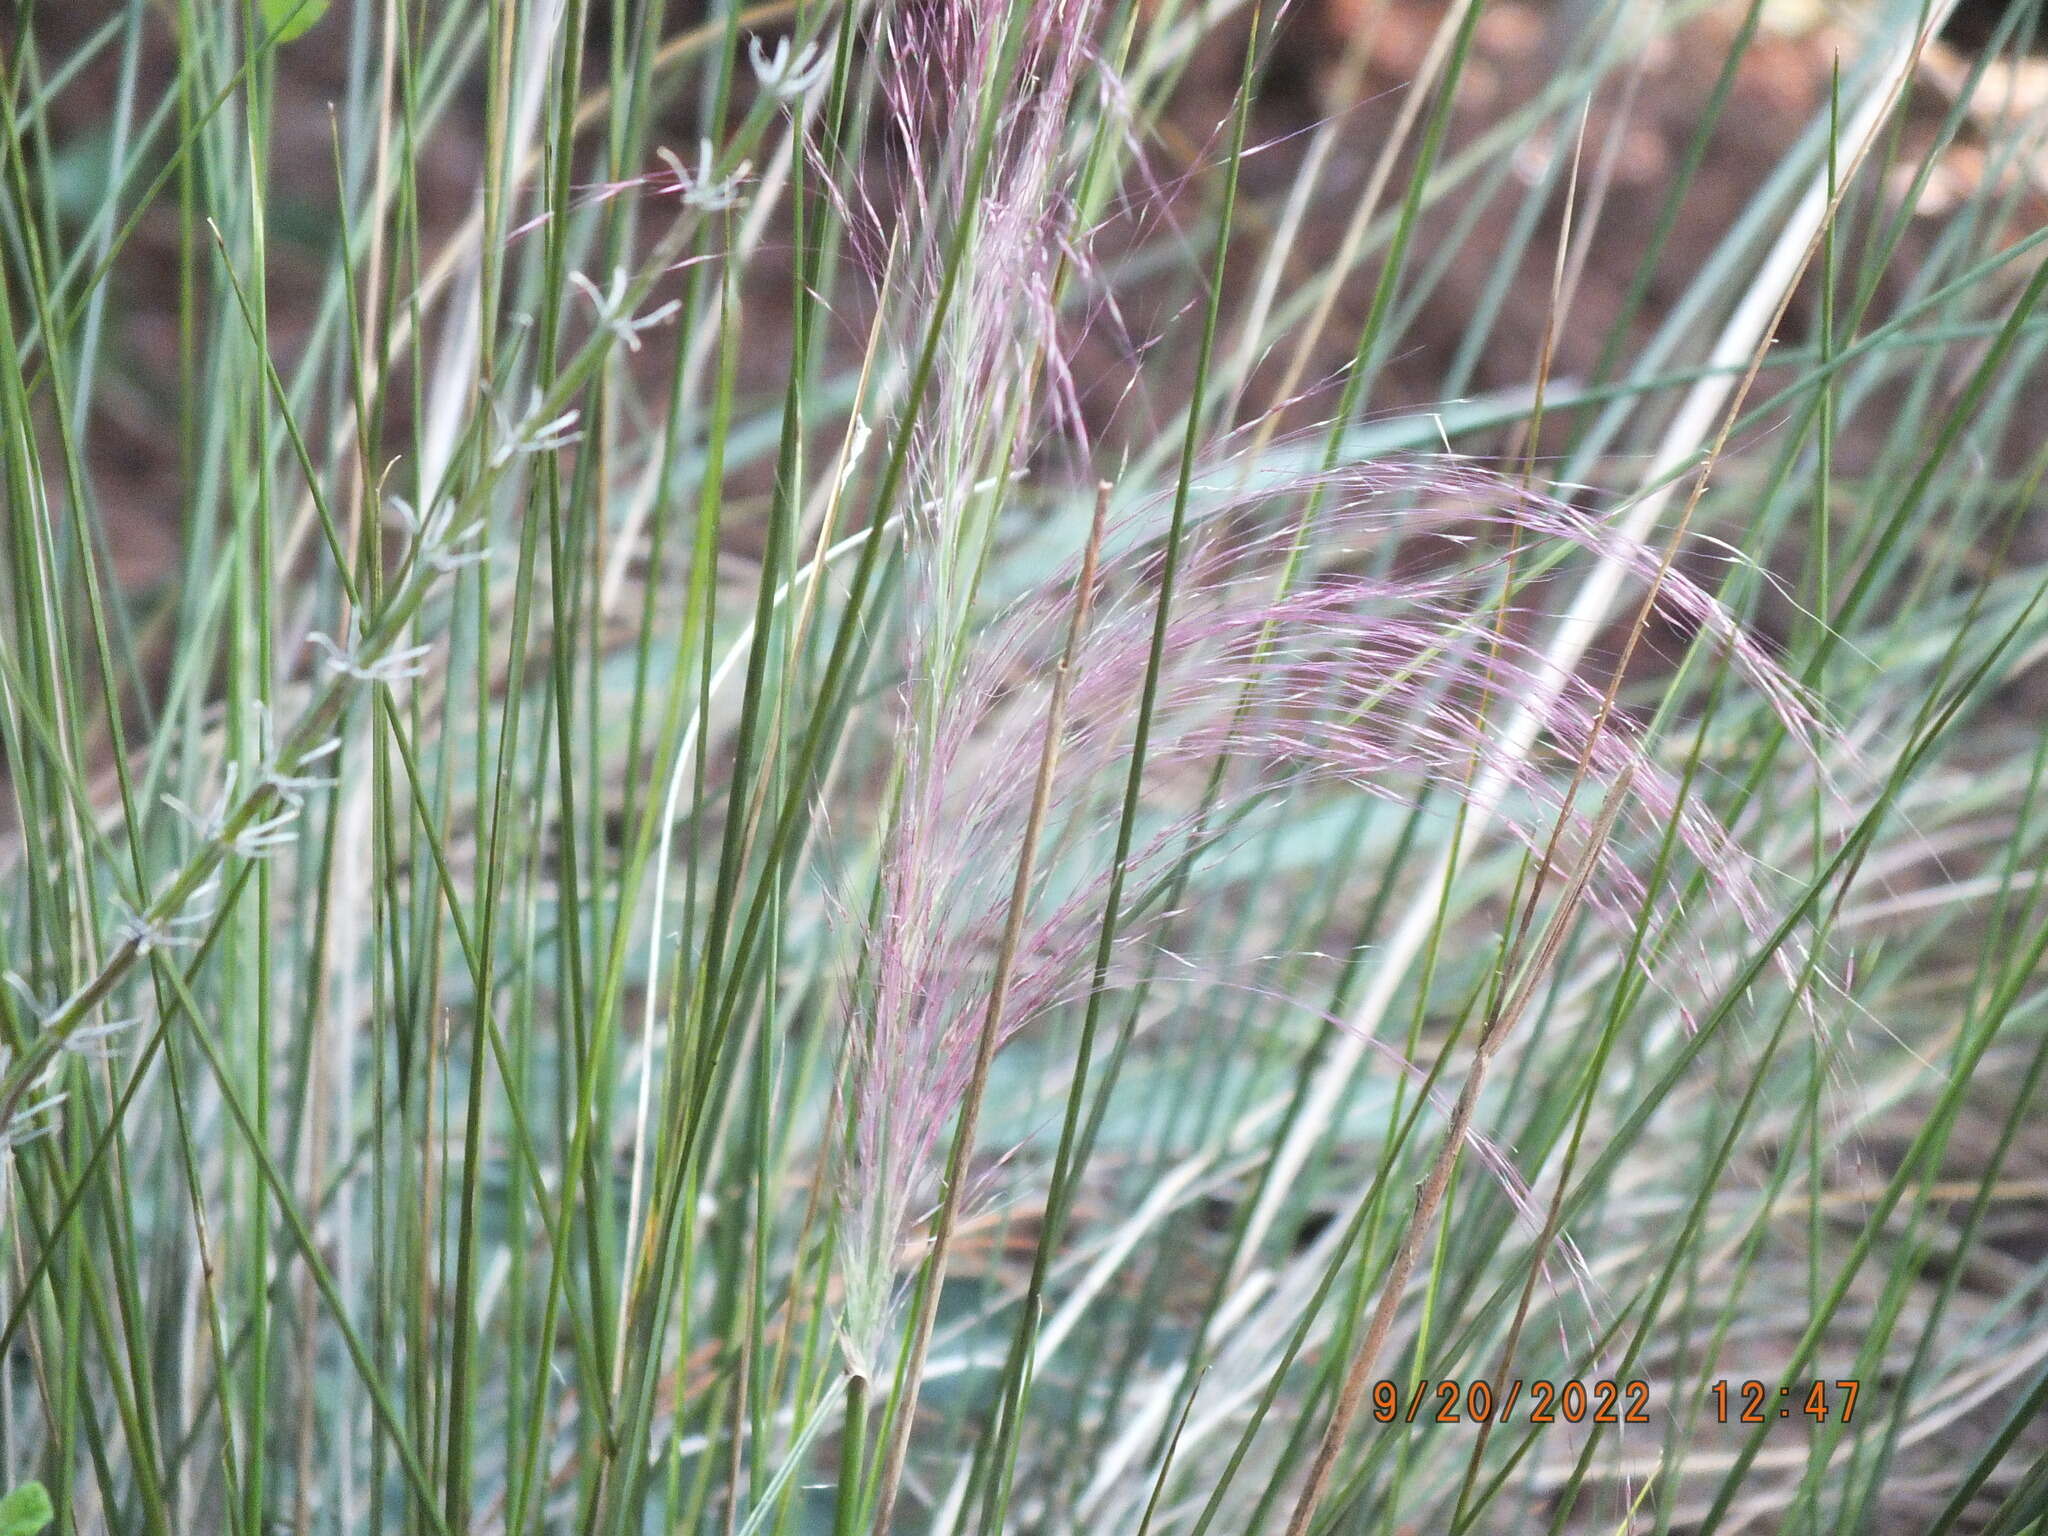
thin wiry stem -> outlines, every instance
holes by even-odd
[[[1388,1271],[1369,1328],[1346,1368],[1332,1412],[1285,1530],[1285,1536],[1305,1536],[1321,1501],[1405,1297],[1408,1282],[1423,1247],[1430,1239],[1456,1166],[1466,1147],[1490,1061],[1501,1049],[1579,914],[1580,903],[1627,798],[1628,775],[1612,789],[1584,854],[1554,909],[1536,954],[1505,1004],[1487,1018],[1476,1041],[1473,1058],[1444,1136],[1414,1203],[1407,1228]]]

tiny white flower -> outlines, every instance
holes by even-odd
[[[409,500],[394,493],[384,497],[390,522],[395,522],[406,535],[415,542],[419,541],[427,526]],[[436,503],[428,518],[433,518],[439,511],[441,503]]]
[[[74,1026],[61,1042],[61,1050],[78,1055],[104,1059],[112,1050],[106,1043],[113,1035],[128,1030],[141,1021],[138,1016],[101,1021],[96,1024]],[[4,974],[5,983],[18,994],[23,1009],[38,1026],[44,1025],[58,1013],[58,1006],[46,1003],[37,997],[27,981],[17,972],[9,971]],[[40,1075],[38,1081],[46,1080],[54,1070],[54,1063]]]
[[[628,351],[638,352],[642,345],[638,333],[662,324],[672,318],[681,308],[680,300],[671,300],[643,316],[633,317],[626,308],[628,279],[624,268],[615,268],[609,290],[601,289],[581,272],[570,272],[570,279],[590,300],[596,312],[599,325],[610,331]]]
[[[196,810],[179,797],[167,793],[161,796],[162,802],[190,825],[201,841],[214,841],[222,836],[234,789],[239,765],[230,762],[225,770],[222,789],[211,805],[203,811]]]
[[[110,1060],[116,1052],[115,1036],[132,1028],[140,1022],[140,1017],[127,1017],[75,1028],[64,1039],[62,1049],[67,1053],[95,1060]]]
[[[420,676],[424,671],[424,659],[432,647],[425,644],[395,650],[384,656],[364,660],[352,649],[341,645],[324,633],[312,632],[307,637],[308,641],[320,647],[325,653],[325,664],[329,671],[361,681],[388,684]]]
[[[816,43],[806,44],[792,55],[790,38],[785,36],[777,38],[772,55],[765,50],[758,34],[749,37],[749,52],[751,65],[762,88],[782,102],[791,102],[801,99],[825,77],[831,63]]]
[[[38,997],[26,979],[18,972],[10,970],[4,973],[4,981],[18,996],[23,1011],[39,1026],[47,1022],[56,1011],[56,1007]]]
[[[260,770],[261,780],[277,794],[280,800],[296,809],[302,808],[305,794],[312,791],[335,787],[338,781],[334,778],[283,771],[276,765],[268,763],[266,754],[266,765]],[[338,751],[341,745],[339,737],[332,738],[299,754],[295,769],[301,769]]]
[[[136,911],[120,903],[122,915],[115,925],[115,937],[118,943],[131,946],[138,957],[146,957],[155,950],[189,947],[198,943],[198,935],[183,931],[210,920],[213,915],[212,908],[162,915]],[[216,887],[216,881],[210,880],[190,899],[196,903],[209,896]]]
[[[409,536],[418,560],[430,569],[444,574],[488,560],[490,550],[479,543],[485,527],[479,518],[458,533],[450,532],[455,509],[450,501],[437,500],[423,519],[406,499],[394,494],[386,498],[393,519]]]
[[[167,794],[162,797],[164,803],[188,823],[202,841],[222,843],[230,851],[246,859],[262,859],[296,839],[292,826],[303,804],[295,795],[285,795],[286,808],[276,815],[251,822],[229,837],[227,823],[237,806],[235,794],[241,765],[229,762],[224,771],[222,787],[216,799],[203,811],[196,810],[178,797]]]
[[[528,411],[519,421],[511,422],[494,407],[499,424],[501,441],[490,462],[490,468],[499,469],[517,455],[544,452],[564,447],[579,440],[581,435],[576,429],[581,414],[573,408],[549,420],[542,420],[543,399],[537,386],[532,392]]]
[[[686,205],[708,212],[724,210],[737,204],[741,196],[741,184],[752,164],[744,159],[723,178],[716,176],[716,154],[711,141],[707,138],[700,140],[697,168],[693,171],[672,151],[665,147],[657,148],[656,153],[669,168],[673,181],[671,189],[678,194]]]
[[[45,1098],[18,1110],[11,1121],[0,1131],[0,1150],[10,1150],[56,1130],[58,1123],[53,1112],[61,1106],[67,1096],[60,1093]]]
[[[292,825],[298,813],[293,809],[255,822],[239,831],[229,842],[230,850],[242,858],[253,860],[267,858],[272,852],[295,841],[297,834]]]
[[[331,778],[303,775],[298,771],[339,751],[341,743],[340,737],[333,737],[300,752],[288,772],[279,760],[270,710],[261,700],[254,700],[252,709],[257,746],[256,780],[276,792],[280,799],[294,806],[302,806],[306,792],[334,787],[337,781]]]

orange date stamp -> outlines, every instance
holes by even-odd
[[[1408,1387],[1386,1379],[1374,1383],[1371,1394],[1371,1414],[1380,1423],[1487,1423],[1508,1421],[1519,1407],[1526,1423],[1613,1424],[1650,1423],[1651,1389],[1646,1381],[1515,1379],[1498,1384],[1479,1379],[1464,1381],[1419,1381]]]
[[[1651,1423],[1651,1386],[1643,1380],[1514,1380],[1503,1382],[1422,1379],[1409,1385],[1385,1379],[1373,1383],[1369,1400],[1372,1417],[1380,1423],[1504,1423],[1520,1410],[1520,1422],[1532,1425],[1554,1424],[1626,1425]],[[1708,1401],[1717,1423],[1758,1425],[1782,1421],[1848,1424],[1855,1411],[1861,1384],[1856,1379],[1820,1380],[1779,1385],[1760,1380],[1720,1379],[1707,1386]]]

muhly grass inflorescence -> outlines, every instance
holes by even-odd
[[[893,129],[892,150],[841,179],[813,144],[810,149],[854,255],[875,283],[877,303],[905,329],[906,354],[922,360],[913,381],[920,404],[892,451],[902,473],[903,538],[917,600],[909,616],[914,677],[950,676],[963,663],[977,567],[1007,486],[1021,473],[1017,439],[1046,421],[1078,442],[1087,437],[1060,341],[1062,279],[1083,265],[1085,245],[1077,164],[1068,153],[1069,128],[1089,81],[1099,7],[1095,0],[1049,0],[998,14],[953,2],[877,12],[869,47],[884,112]],[[889,1302],[902,1211],[872,1207],[847,1213],[854,1247],[871,1258],[844,1266],[848,1297],[841,1336],[858,1376],[872,1369]],[[942,688],[912,689],[903,736],[907,761],[929,761],[943,736]],[[856,1074],[851,1120],[856,1137],[867,1137],[904,1107]],[[928,1158],[936,1131],[911,1136]],[[913,902],[901,891],[891,907],[907,915]]]
[[[1454,805],[1489,768],[1508,777],[1498,827],[1535,857],[1587,868],[1586,905],[1625,934],[1648,906],[1661,923],[1676,921],[1675,900],[1643,879],[1613,831],[1651,838],[1675,826],[1677,846],[1710,877],[1708,897],[1754,933],[1766,924],[1753,862],[1660,764],[1628,722],[1607,715],[1598,682],[1548,676],[1543,655],[1514,634],[1523,590],[1500,591],[1516,567],[1569,546],[1620,560],[1641,583],[1658,580],[1660,552],[1623,543],[1603,520],[1466,465],[1376,464],[1216,495],[1183,552],[1181,595],[1169,617],[1146,772],[1146,812],[1126,870],[1118,954],[1127,961],[1157,954],[1175,914],[1156,901],[1177,869],[1214,862],[1244,815],[1287,797],[1343,787],[1407,806]],[[1047,673],[1072,603],[1072,570],[1011,605],[979,633],[951,679],[912,663],[902,709],[934,727],[905,730],[899,799],[885,840],[878,904],[861,929],[864,972],[848,1037],[850,1123],[842,1172],[845,1337],[858,1370],[882,1358],[898,1295],[898,1256],[933,1197],[937,1146],[960,1105],[986,1003],[989,970],[1030,805]],[[1132,711],[1146,672],[1160,559],[1156,506],[1129,513],[1114,531],[1098,614],[1077,649],[1037,880],[1008,983],[1003,1041],[1084,997],[1111,871],[1112,784],[1128,764]],[[1707,635],[1800,738],[1815,728],[1799,692],[1711,595],[1680,573],[1664,572],[1655,600],[1666,617]],[[1506,755],[1498,724],[1517,700],[1553,695],[1538,751]],[[1714,969],[1711,955],[1669,946],[1653,979],[1678,1001]],[[1469,1140],[1529,1217],[1505,1155]],[[1313,520],[1313,555],[1304,559],[1297,518],[1274,515],[1290,507]]]
[[[980,482],[1004,471],[1004,434],[1025,419],[1084,440],[1087,434],[1061,342],[1060,283],[1086,262],[1080,171],[1067,144],[1068,127],[1092,85],[1098,0],[1044,0],[992,26],[979,8],[955,3],[895,8],[878,14],[873,49],[882,99],[894,127],[897,149],[848,179],[823,176],[854,252],[910,327],[911,348],[932,346],[931,388],[916,419],[914,560],[949,548],[965,533]]]
[[[1119,110],[1113,70],[1096,68],[1092,0],[1034,6],[1007,37],[976,26],[970,7],[942,4],[890,12],[878,21],[877,78],[903,147],[888,165],[826,188],[882,294],[918,325],[940,300],[931,383],[907,451],[906,551],[912,586],[896,787],[873,916],[857,920],[863,958],[849,1040],[846,1145],[841,1172],[842,1339],[856,1377],[881,1365],[899,1297],[899,1255],[935,1197],[938,1148],[968,1089],[984,1018],[1000,1012],[1003,1040],[1085,996],[1108,892],[1126,887],[1114,956],[1146,976],[1175,915],[1158,900],[1189,860],[1212,861],[1252,807],[1339,783],[1402,804],[1455,800],[1494,778],[1508,785],[1499,825],[1539,860],[1591,860],[1584,901],[1624,931],[1649,893],[1600,823],[1603,793],[1619,797],[1619,824],[1649,834],[1676,819],[1680,847],[1715,877],[1710,894],[1754,930],[1765,910],[1745,857],[1608,711],[1600,687],[1557,671],[1495,599],[1518,545],[1547,554],[1572,545],[1627,568],[1677,625],[1707,634],[1800,736],[1812,725],[1799,693],[1708,593],[1599,519],[1465,465],[1376,463],[1313,476],[1224,460],[1195,492],[1203,512],[1167,630],[1138,841],[1124,870],[1105,868],[1134,711],[1146,675],[1161,568],[1159,504],[1142,508],[1114,529],[1103,604],[1076,657],[1039,872],[1001,1009],[988,996],[1032,795],[1046,676],[1073,604],[1073,570],[976,629],[971,592],[1017,460],[1008,433],[1028,421],[1085,448],[1088,437],[1061,332],[1061,285],[1086,265],[1086,176],[1064,147],[1067,116],[1099,74],[1106,115]],[[1504,743],[1499,723],[1525,698],[1549,698],[1536,752]],[[979,88],[1006,53],[1026,88],[985,121]],[[1668,946],[1655,963],[1675,1000],[1712,962]],[[1509,1158],[1474,1132],[1465,1139],[1535,1225]],[[1296,525],[1271,514],[1286,505],[1312,518],[1313,571],[1295,583]],[[971,206],[974,241],[965,262],[939,238]],[[1211,801],[1202,784],[1223,764]]]

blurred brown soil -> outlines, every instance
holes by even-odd
[[[1566,211],[1561,179],[1541,210],[1466,391],[1529,387],[1548,346],[1552,379],[1588,377],[1626,317],[1622,359],[1651,336],[1796,137],[1825,110],[1834,60],[1856,55],[1856,37],[1806,14],[1802,0],[1775,0],[1740,57],[1722,113],[1682,194],[1637,309],[1626,307],[1741,28],[1745,6],[1722,4],[1640,49],[1637,78],[1615,77],[1600,90],[1585,123],[1572,235],[1586,256],[1561,313],[1553,308],[1553,282]],[[1282,66],[1262,105],[1261,125],[1269,140],[1301,132],[1334,113],[1349,119],[1295,265],[1311,274],[1340,246],[1346,224],[1446,14],[1444,0],[1326,0],[1287,21]],[[1405,347],[1376,382],[1375,407],[1417,408],[1440,403],[1445,374],[1486,294],[1530,189],[1559,145],[1531,139],[1516,150],[1510,182],[1473,214],[1474,199],[1454,197],[1422,218],[1415,244],[1422,263],[1448,255],[1443,279],[1423,301]],[[1478,20],[1440,162],[1447,162],[1547,86],[1575,36],[1571,0],[1491,0]],[[2002,106],[2015,118],[2048,97],[2048,59],[2026,59],[2016,70],[1999,61],[1977,95],[1988,110],[1968,122],[1919,197],[1891,273],[1909,272],[1940,226],[1987,174],[1987,143],[2002,127],[1989,113]],[[1968,47],[1937,41],[1918,70],[1881,201],[1887,218],[1899,207],[1974,61]],[[2009,244],[2048,222],[2048,165],[2036,165],[1997,240]],[[1372,297],[1369,283],[1355,283],[1331,322],[1338,349],[1321,361],[1327,374],[1344,365]],[[1276,153],[1247,166],[1247,187],[1278,205],[1297,157]],[[1238,63],[1220,56],[1206,63],[1213,115],[1226,110]],[[1786,315],[1779,342],[1805,341],[1818,295],[1804,290]],[[1348,46],[1366,53],[1356,91],[1343,92]],[[1877,291],[1872,314],[1882,318],[1896,291],[1889,281]],[[1400,195],[1402,160],[1382,206]]]

